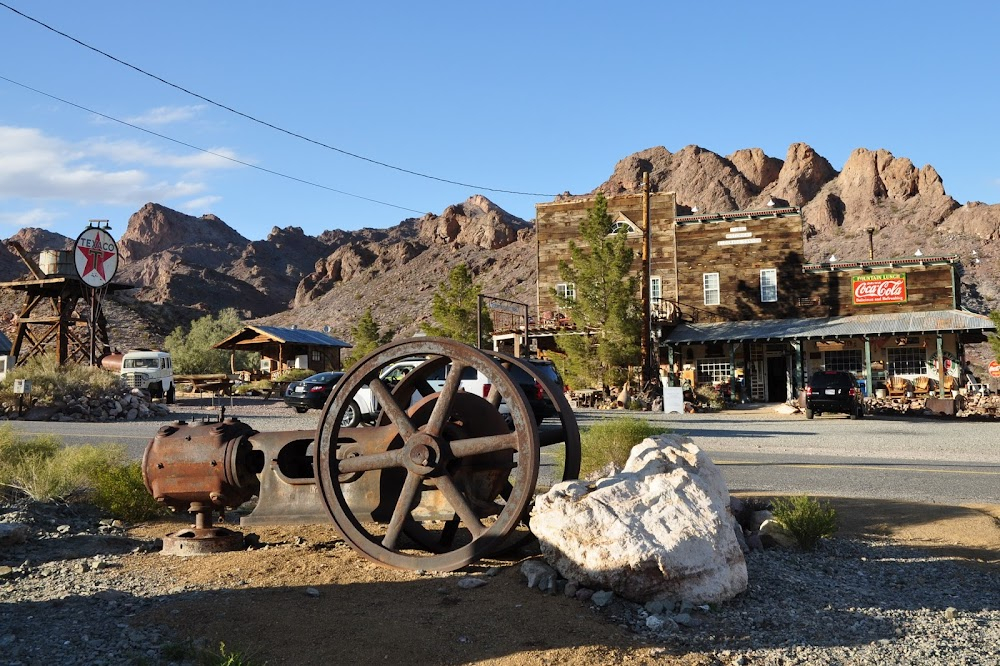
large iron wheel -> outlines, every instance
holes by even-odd
[[[517,526],[533,497],[539,464],[538,433],[532,413],[520,388],[494,360],[469,346],[446,339],[426,338],[394,343],[379,348],[352,368],[338,383],[324,409],[317,437],[316,481],[335,526],[353,548],[370,559],[398,568],[453,571],[495,551]],[[459,390],[463,368],[474,368],[489,379],[507,399],[514,430],[510,430],[495,406],[480,396]],[[340,425],[354,395],[365,386],[370,388],[383,413],[374,428],[345,428]],[[379,378],[380,371],[395,361],[418,356],[428,358],[391,391]],[[450,368],[442,386],[431,384],[445,366]],[[513,489],[504,495],[508,483]]]

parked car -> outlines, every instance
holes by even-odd
[[[345,373],[342,372],[322,372],[297,382],[291,382],[288,386],[283,397],[285,403],[300,413],[304,413],[310,409],[322,409],[331,393],[333,388]]]
[[[523,390],[538,423],[547,418],[556,414],[556,409],[536,380],[518,367],[513,366],[508,373]],[[370,388],[362,386],[356,392],[342,422],[343,427],[352,427],[362,421],[374,422],[379,412],[379,405]],[[482,397],[488,397],[492,384],[488,378],[473,367],[465,367],[460,382],[460,389]],[[424,359],[406,359],[387,366],[380,374],[380,378],[391,388],[407,374],[424,362]],[[561,392],[565,389],[562,380],[552,362],[532,359],[531,363],[542,378],[549,382],[553,390]],[[451,365],[436,370],[427,377],[427,382],[434,390],[439,391],[443,388],[447,374]],[[509,410],[503,401],[497,409],[503,414],[509,414]],[[355,421],[353,414],[358,414]]]
[[[810,419],[825,412],[846,413],[852,419],[864,417],[864,401],[863,394],[857,380],[852,373],[841,371],[821,371],[813,374],[806,388],[806,418]]]

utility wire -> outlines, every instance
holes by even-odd
[[[137,72],[203,101],[254,122],[285,134],[356,159],[394,170],[423,178],[474,189],[507,194],[540,197],[555,197],[559,195],[517,191],[481,186],[452,180],[419,172],[372,159],[310,138],[260,119],[216,101],[155,75],[105,52],[22,12],[0,1],[1,6],[38,25]]]
[[[200,147],[185,142],[108,115],[18,82],[1,75],[0,79],[7,82],[36,93],[106,119],[186,147],[238,164],[290,180],[346,196],[422,215],[426,212],[351,193],[269,169]]]

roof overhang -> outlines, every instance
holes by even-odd
[[[975,333],[996,332],[996,327],[989,317],[961,310],[935,311],[863,315],[817,318],[762,320],[696,324],[684,323],[673,330],[661,341],[666,344],[686,344],[710,342],[728,342],[838,338],[926,333]]]

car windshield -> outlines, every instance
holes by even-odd
[[[323,384],[332,383],[338,380],[344,373],[339,372],[327,372],[314,375],[302,380],[307,383]]]
[[[158,359],[154,358],[135,358],[131,359],[125,359],[123,367],[128,369],[145,368],[158,368]]]
[[[811,385],[815,388],[849,388],[854,384],[854,380],[849,374],[841,372],[823,372],[814,374],[811,380]]]

